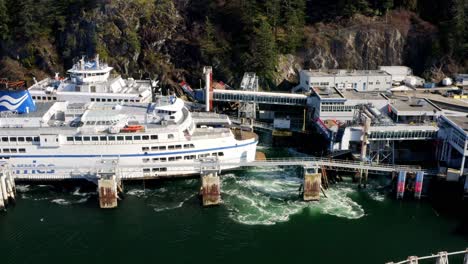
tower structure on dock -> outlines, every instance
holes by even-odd
[[[243,91],[258,92],[258,77],[256,73],[250,72],[245,72],[243,78],[241,82],[241,90]],[[238,109],[238,118],[243,117],[251,119],[255,119],[256,117],[256,113],[258,105],[257,104],[255,100],[252,102],[253,101],[245,102],[241,102]]]

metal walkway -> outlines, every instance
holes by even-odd
[[[243,102],[247,102],[261,104],[291,105],[294,106],[306,106],[307,102],[307,96],[302,94],[283,93],[269,92],[243,91],[241,90],[221,90],[217,89],[213,91],[213,101],[236,102],[234,101]]]
[[[449,263],[449,259],[451,256],[458,255],[464,255],[464,259],[462,263],[460,264],[467,264],[468,262],[468,249],[466,249],[466,250],[454,252],[439,252],[439,253],[428,256],[419,257],[415,256],[411,256],[406,260],[394,263],[395,262],[390,262],[386,264],[418,264],[419,261],[431,259],[435,259],[437,261],[434,263],[443,264],[447,264]],[[423,262],[426,263],[428,262]]]
[[[217,168],[221,171],[227,168],[264,167],[293,166],[323,168],[340,171],[365,171],[381,173],[387,173],[403,171],[410,172],[422,171],[421,167],[415,166],[394,165],[384,164],[374,164],[370,162],[355,161],[308,157],[302,157],[298,158],[276,158],[261,160],[250,162],[238,162],[220,161],[216,159],[166,162],[162,162],[146,165],[148,166],[136,165],[127,165],[117,164],[116,167],[123,180],[128,179],[141,179],[162,178],[170,172],[193,170],[193,168],[197,168],[202,172],[205,167]],[[94,164],[83,164],[71,166],[57,166],[47,168],[55,170],[54,175],[24,174],[14,174],[14,179],[25,180],[53,180],[76,179],[84,179],[92,181],[96,176],[98,172],[108,167],[98,162]],[[142,178],[141,174],[143,167],[149,167],[158,171],[157,176],[150,173]],[[166,168],[167,170],[158,170],[158,168]]]

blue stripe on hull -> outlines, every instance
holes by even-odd
[[[144,154],[146,153],[136,154],[124,154],[116,155],[118,154],[95,155],[49,155],[2,155],[3,157],[18,158],[86,158],[107,157],[105,158],[114,157],[139,157],[162,156],[170,155],[187,154],[199,152],[215,151],[227,149],[231,149],[243,147],[259,143],[258,141],[254,141],[249,143],[238,145],[237,144],[233,146],[223,147],[204,149],[184,151],[171,152],[157,153],[150,153]]]

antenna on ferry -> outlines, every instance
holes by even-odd
[[[95,62],[96,64],[96,68],[99,68],[99,63],[100,65],[99,60],[99,54],[96,54]]]
[[[59,73],[57,72],[55,72],[55,77],[54,78],[57,82],[59,79]]]
[[[82,70],[84,70],[85,64],[85,56],[83,55],[80,61],[80,66]]]

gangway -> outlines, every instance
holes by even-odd
[[[287,105],[294,106],[306,106],[307,102],[307,96],[303,94],[282,93],[276,92],[263,92],[255,91],[233,90],[224,90],[215,89],[213,92],[213,100],[215,101],[232,102],[236,101],[241,102],[247,102],[259,104]]]
[[[449,252],[443,251],[436,254],[431,254],[433,255],[419,257],[415,256],[411,256],[407,258],[408,259],[403,261],[397,262],[390,262],[386,264],[416,264],[420,261],[425,260],[434,259],[437,261],[434,263],[447,264],[449,263],[449,259],[451,256],[460,255],[464,255],[464,259],[462,263],[460,264],[464,264],[468,263],[468,247],[466,250],[453,252]]]
[[[433,171],[424,170],[417,166],[396,165],[384,164],[376,164],[372,162],[364,161],[341,160],[335,159],[312,157],[298,157],[296,158],[273,158],[248,162],[244,161],[240,162],[216,160],[213,161],[212,167],[217,167],[220,171],[233,168],[260,167],[294,166],[324,168],[328,170],[349,171],[369,171],[379,173],[389,173],[402,171],[411,172],[424,171],[431,174]],[[151,168],[166,168],[167,171],[159,170],[157,177],[149,175],[141,177],[142,165],[119,164],[119,171],[122,180],[139,179],[147,179],[164,177],[169,172],[188,170],[193,170],[193,168],[197,168],[201,171],[203,167],[207,165],[207,160],[193,160],[189,161],[185,161],[163,162],[151,164]],[[14,178],[20,180],[53,180],[76,179],[88,179],[94,175],[101,169],[99,163],[93,164],[84,164],[69,166],[56,166],[48,168],[55,170],[54,175],[42,174],[44,175],[34,174],[15,174]]]

